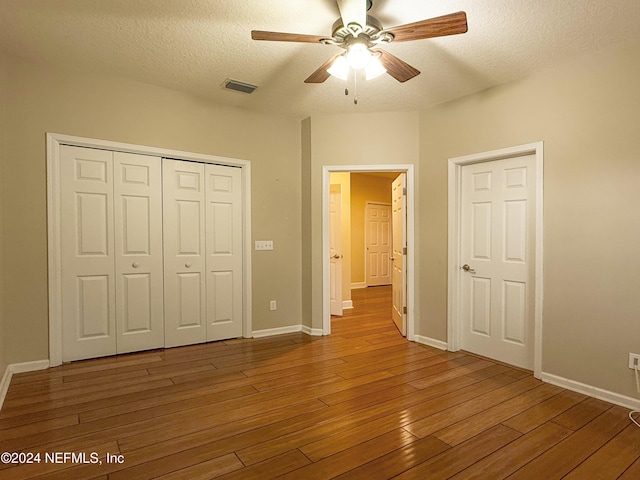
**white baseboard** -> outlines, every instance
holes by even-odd
[[[323,336],[323,329],[314,329],[310,327],[302,325],[294,325],[292,326],[282,327],[270,329],[258,330],[252,332],[252,338],[258,338],[291,333],[301,332],[313,336]]]
[[[271,336],[284,334],[301,332],[313,336],[322,336],[323,334],[322,329],[313,329],[309,327],[302,325],[295,325],[291,326],[269,329],[259,330],[252,332],[252,338],[259,338]]]
[[[252,338],[258,338],[289,333],[301,332],[308,335],[313,336],[323,336],[324,334],[323,329],[319,328],[313,328],[303,325],[293,325],[295,326],[283,327],[271,329],[260,330],[252,332]]]
[[[440,341],[426,336],[414,335],[414,341],[416,342],[442,350],[447,350],[448,346],[447,342]]]
[[[301,325],[292,325],[294,326],[280,327],[276,328],[253,331],[251,336],[254,338],[258,338],[271,336],[285,334],[290,333],[294,333],[302,331]]]
[[[1,410],[6,395],[8,390],[12,375],[12,374],[8,365],[4,373],[1,381],[0,382],[0,408]]]
[[[347,300],[343,301],[343,309],[352,309],[354,308],[352,300]]]
[[[306,334],[312,336],[323,336],[323,330],[321,329],[314,329],[310,327],[304,326],[302,326],[302,330],[301,331]]]
[[[640,400],[579,382],[548,373],[542,372],[540,377],[542,381],[576,392],[580,393],[624,407],[633,410],[640,410]]]
[[[39,361],[35,361],[13,364],[8,365],[0,382],[0,411],[4,402],[13,374],[22,373],[46,369],[50,366],[49,360],[43,360]]]
[[[351,289],[360,289],[367,288],[368,286],[366,282],[357,282],[355,283],[351,283]]]

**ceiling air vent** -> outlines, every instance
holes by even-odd
[[[244,93],[249,94],[253,93],[257,88],[257,86],[250,84],[231,79],[226,79],[222,86],[226,89],[232,90]]]

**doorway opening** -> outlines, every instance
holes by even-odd
[[[403,246],[398,259],[393,258],[393,262],[398,263],[404,266],[400,273],[403,280],[400,291],[402,306],[400,310],[400,324],[397,329],[409,340],[414,340],[415,327],[414,322],[414,306],[415,302],[414,285],[415,281],[414,228],[415,195],[414,186],[414,172],[413,165],[350,165],[346,166],[323,166],[322,210],[323,220],[322,232],[323,240],[323,301],[322,305],[323,325],[323,336],[331,333],[331,307],[339,303],[350,307],[349,302],[338,301],[334,296],[338,290],[332,283],[332,273],[342,265],[336,267],[336,260],[342,261],[341,252],[335,251],[335,237],[332,251],[331,212],[332,208],[331,173],[358,174],[366,173],[373,176],[402,177],[404,182],[402,189],[404,201],[403,221],[404,233]],[[358,282],[352,282],[349,277],[348,289],[366,287],[366,282],[364,278]],[[364,236],[361,241],[364,250]],[[333,194],[335,202],[335,186]]]

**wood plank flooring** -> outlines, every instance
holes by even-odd
[[[43,371],[14,375],[0,417],[0,452],[40,453],[40,462],[20,465],[0,464],[1,479],[246,479],[469,479],[640,479],[640,430],[629,422],[628,410],[538,381],[529,373],[462,352],[450,353],[405,341],[392,324],[389,287],[377,287],[353,291],[354,309],[333,320],[330,337],[310,337],[300,333],[260,339],[242,339],[78,362]]]

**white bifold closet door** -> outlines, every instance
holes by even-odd
[[[242,181],[240,168],[167,159],[163,160],[164,244],[165,312],[165,345],[169,347],[232,338],[242,336],[242,267],[243,263],[242,244]]]
[[[62,146],[60,150],[60,180],[61,204],[60,233],[61,237],[62,317],[63,361],[69,361],[161,347],[164,345],[162,240],[162,200],[161,161],[156,157],[78,147]]]

